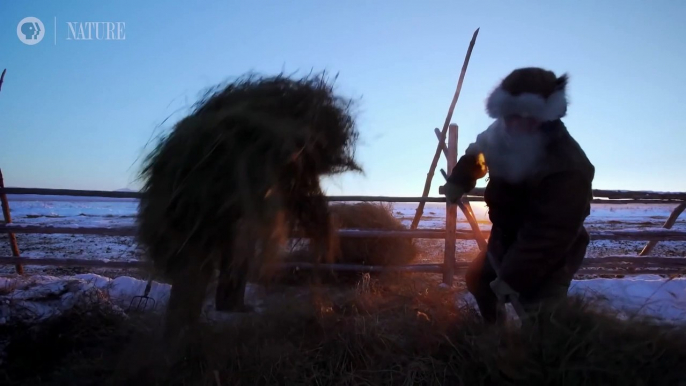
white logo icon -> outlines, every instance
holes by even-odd
[[[45,35],[45,29],[42,21],[35,17],[26,17],[19,22],[17,26],[17,35],[20,41],[28,45],[34,45],[38,43],[42,40]]]

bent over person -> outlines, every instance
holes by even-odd
[[[501,320],[499,316],[504,310],[498,307],[497,297],[491,288],[491,282],[505,283],[518,294],[520,302],[529,313],[537,309],[542,305],[565,298],[572,279],[584,259],[589,241],[589,236],[583,224],[590,211],[592,196],[592,186],[595,170],[578,143],[574,140],[561,120],[567,110],[566,87],[568,79],[567,74],[557,77],[553,72],[538,68],[521,68],[510,73],[490,95],[486,103],[487,114],[496,120],[471,143],[448,177],[444,192],[448,201],[454,203],[474,188],[477,180],[490,173],[484,196],[492,226],[487,251],[500,266],[500,278],[483,250],[471,264],[466,275],[467,288],[475,298],[483,318],[490,323]]]

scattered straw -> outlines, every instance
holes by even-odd
[[[686,326],[663,326],[647,319],[618,320],[608,311],[575,299],[525,330],[484,326],[472,308],[456,309],[453,305],[454,294],[427,283],[417,276],[407,274],[402,280],[377,282],[366,292],[338,289],[314,303],[291,295],[274,301],[264,315],[244,315],[229,323],[205,326],[193,342],[182,350],[168,345],[160,336],[155,320],[123,322],[113,315],[98,314],[97,318],[75,319],[74,315],[62,320],[60,329],[44,327],[30,333],[17,327],[9,333],[8,357],[3,370],[6,378],[17,384],[113,384],[165,384],[182,385],[253,384],[420,385],[574,385],[679,384],[686,376]],[[64,347],[67,342],[82,342]]]

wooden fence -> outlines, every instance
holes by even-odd
[[[463,272],[468,264],[455,261],[456,240],[474,240],[481,249],[486,248],[489,231],[480,231],[468,202],[483,200],[483,189],[474,189],[463,201],[462,212],[471,227],[471,231],[456,230],[458,205],[446,205],[446,229],[416,229],[425,202],[445,203],[445,197],[335,196],[326,197],[329,202],[363,202],[420,203],[411,228],[406,230],[396,230],[342,229],[338,231],[339,237],[380,237],[426,239],[445,239],[443,264],[420,264],[389,267],[340,264],[322,264],[320,268],[341,271],[375,272],[394,271],[441,273],[445,284],[452,284],[455,274]],[[663,226],[664,230],[627,230],[590,232],[591,240],[627,240],[648,242],[638,256],[608,256],[585,260],[580,274],[637,274],[650,273],[674,274],[686,271],[686,259],[648,256],[658,241],[686,241],[686,232],[669,230],[686,207],[686,193],[670,192],[593,190],[593,203],[614,204],[678,204]],[[93,259],[86,256],[66,259],[54,258],[30,258],[21,256],[15,234],[57,234],[119,236],[133,236],[137,233],[134,226],[110,227],[62,227],[13,224],[7,194],[24,195],[40,195],[136,199],[141,197],[140,193],[132,192],[5,187],[0,169],[0,195],[5,223],[0,225],[0,233],[8,234],[13,256],[0,256],[0,265],[15,265],[17,273],[23,274],[23,265],[58,266],[72,266],[119,269],[127,268],[146,269],[147,263],[140,261],[108,261]],[[450,124],[448,132],[448,144],[439,141],[439,149],[446,157],[448,170],[452,169],[457,160],[457,126]],[[313,265],[306,263],[279,264],[281,269],[311,269]],[[292,238],[299,238],[301,234],[292,234]],[[431,170],[428,179],[434,174]]]
[[[624,230],[589,232],[592,240],[618,240],[649,241],[639,256],[608,256],[586,260],[580,274],[637,274],[650,273],[673,274],[686,271],[686,259],[647,256],[657,242],[666,240],[675,241],[686,241],[686,232],[669,230],[686,207],[686,197],[685,193],[594,190],[594,202],[610,204],[643,203],[679,203],[661,230]],[[7,194],[124,198],[135,199],[141,197],[139,192],[124,192],[4,187],[0,170],[0,195],[6,224],[0,224],[0,233],[10,234],[13,256],[0,257],[0,265],[15,265],[21,274],[23,265],[93,267],[119,269],[123,268],[146,269],[147,263],[140,261],[107,261],[92,259],[87,256],[66,259],[54,258],[29,258],[20,256],[15,234],[64,234],[126,236],[135,236],[136,230],[135,226],[106,227],[62,227],[14,224],[11,219]],[[467,262],[455,262],[455,240],[475,240],[481,248],[485,247],[489,231],[480,231],[470,210],[462,211],[472,227],[471,231],[456,230],[456,222],[446,221],[446,229],[371,230],[367,229],[342,229],[338,231],[339,237],[380,237],[447,240],[443,264],[419,264],[390,267],[338,264],[321,265],[321,268],[342,271],[376,272],[395,271],[442,273],[444,283],[452,283],[454,275],[465,271]],[[328,196],[327,201],[335,202],[445,202],[445,197],[335,196]],[[279,266],[283,269],[311,269],[313,265],[306,263],[286,263]],[[463,201],[467,202],[483,200],[483,190],[476,189]],[[303,237],[299,234],[292,234],[293,238]],[[450,205],[448,209],[457,209],[456,205]],[[456,143],[448,143],[452,148]]]

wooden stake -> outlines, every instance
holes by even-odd
[[[671,229],[677,219],[686,208],[686,203],[682,203],[676,207],[672,212],[667,220],[663,226],[664,229]],[[649,254],[657,244],[659,242],[655,240],[650,240],[646,245],[643,250],[639,254],[639,256],[644,256]]]
[[[8,200],[6,194],[2,193],[0,196],[0,200],[2,208],[3,215],[5,223],[8,224],[12,222]],[[10,245],[13,256],[17,257],[21,255],[20,254],[16,237],[14,233],[8,233]],[[15,267],[17,273],[21,275],[25,274],[24,273],[22,264],[16,264]],[[0,188],[4,188],[4,181],[1,169],[0,170]],[[0,86],[1,84],[2,77],[0,77]],[[3,74],[4,77],[4,71]]]
[[[477,28],[474,33],[469,45],[463,65],[455,93],[447,114],[436,151],[426,180],[422,197],[427,197],[430,190],[431,184],[438,161],[440,157],[442,147],[441,146],[445,139],[455,106],[459,97],[469,61],[479,30],[479,28]],[[410,229],[416,229],[422,216],[425,203],[420,201],[416,213],[411,225]],[[449,174],[453,169],[448,169]]]
[[[444,259],[443,283],[451,287],[454,280],[455,264],[456,242],[455,233],[456,229],[457,209],[456,205],[446,202],[446,229]],[[454,123],[449,126],[447,166],[451,171],[457,162],[457,149],[458,127]]]
[[[478,225],[476,218],[472,209],[468,201],[462,202],[460,206],[467,220],[471,227],[474,234],[475,239],[478,245],[480,250],[483,251],[487,249],[487,242],[485,238]]]
[[[4,79],[4,77],[6,73],[6,69],[5,68],[0,76],[0,90],[1,90]]]
[[[439,144],[443,153],[446,158],[448,157],[448,151],[446,146],[443,140],[442,139],[441,131],[437,128],[435,128],[434,131],[437,138],[438,138]]]

